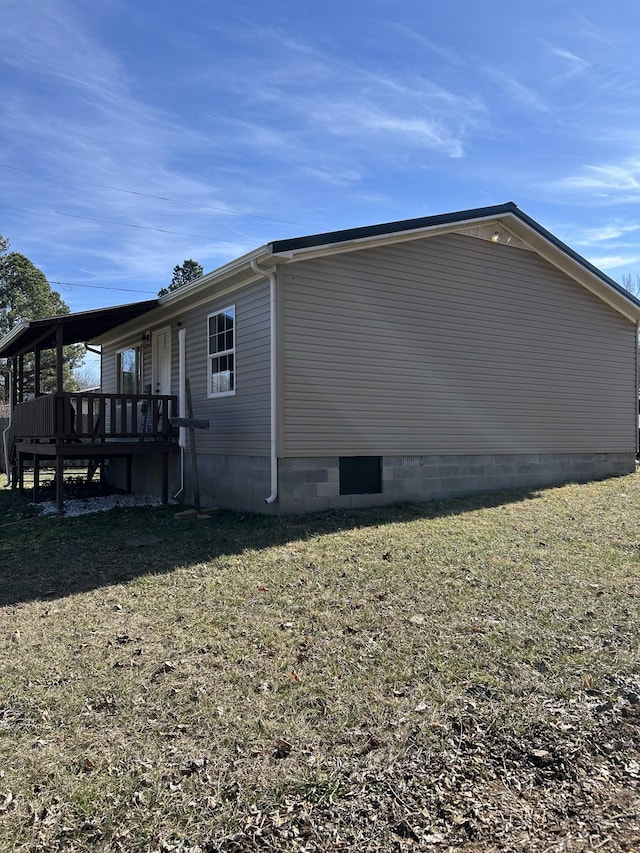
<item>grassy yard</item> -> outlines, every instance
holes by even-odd
[[[331,513],[282,519],[222,513],[209,520],[175,518],[175,508],[125,509],[68,519],[43,518],[8,491],[0,492],[0,849],[10,851],[294,851],[568,851],[640,849],[640,474],[592,484],[369,511]]]

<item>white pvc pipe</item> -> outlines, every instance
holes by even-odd
[[[4,368],[0,368],[0,372],[4,373],[8,379],[9,403],[9,423],[3,432],[3,444],[5,464],[6,487],[11,486],[11,471],[9,463],[8,435],[11,428],[12,420],[11,393],[11,370]]]
[[[278,496],[278,469],[277,446],[277,395],[276,342],[277,325],[276,320],[277,297],[276,290],[276,274],[275,269],[265,270],[258,266],[257,261],[251,260],[251,269],[257,274],[265,276],[269,279],[270,291],[269,297],[270,305],[270,482],[271,494],[264,500],[268,504],[275,502]]]
[[[179,353],[178,376],[178,395],[179,417],[186,417],[186,328],[180,328],[178,334]],[[173,496],[175,500],[184,490],[184,456],[186,444],[186,428],[180,426],[179,431],[178,443],[180,450],[180,488],[177,493]]]
[[[186,329],[181,327],[178,334],[179,352],[178,389],[179,417],[183,418],[187,417],[186,410]],[[179,447],[183,449],[186,447],[186,427],[179,427]]]

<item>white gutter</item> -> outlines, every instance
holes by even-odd
[[[179,417],[186,417],[186,328],[180,327],[178,334],[179,355],[178,376],[178,395]],[[186,427],[179,427],[179,434],[178,445],[180,449],[180,490],[174,495],[174,499],[178,497],[184,490],[184,456],[186,444]]]
[[[262,269],[254,258],[251,262],[251,268],[255,273],[268,278],[270,287],[269,297],[270,305],[270,482],[271,494],[264,500],[268,504],[274,503],[278,496],[277,418],[277,401],[276,334],[277,330],[276,317],[276,273],[275,268],[268,270]]]
[[[4,373],[8,378],[9,402],[10,400],[9,413],[9,423],[3,432],[3,444],[5,464],[6,485],[7,487],[11,485],[11,478],[9,460],[8,435],[12,425],[11,388],[11,382],[12,378],[10,370],[0,366],[0,372]]]

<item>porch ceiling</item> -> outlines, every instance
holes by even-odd
[[[157,307],[158,303],[157,298],[147,301],[54,317],[22,321],[9,332],[0,342],[0,357],[14,357],[33,350],[37,345],[44,349],[56,347],[58,328],[62,328],[63,345],[90,341],[131,320]]]

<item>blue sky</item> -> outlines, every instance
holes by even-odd
[[[208,270],[274,239],[512,201],[615,279],[640,273],[640,57],[638,0],[531,0],[486,4],[470,0],[322,0],[238,0],[234,4],[207,0],[2,0],[2,50],[0,54],[0,232],[42,269],[73,311],[146,299],[170,281],[174,265],[193,257]]]

